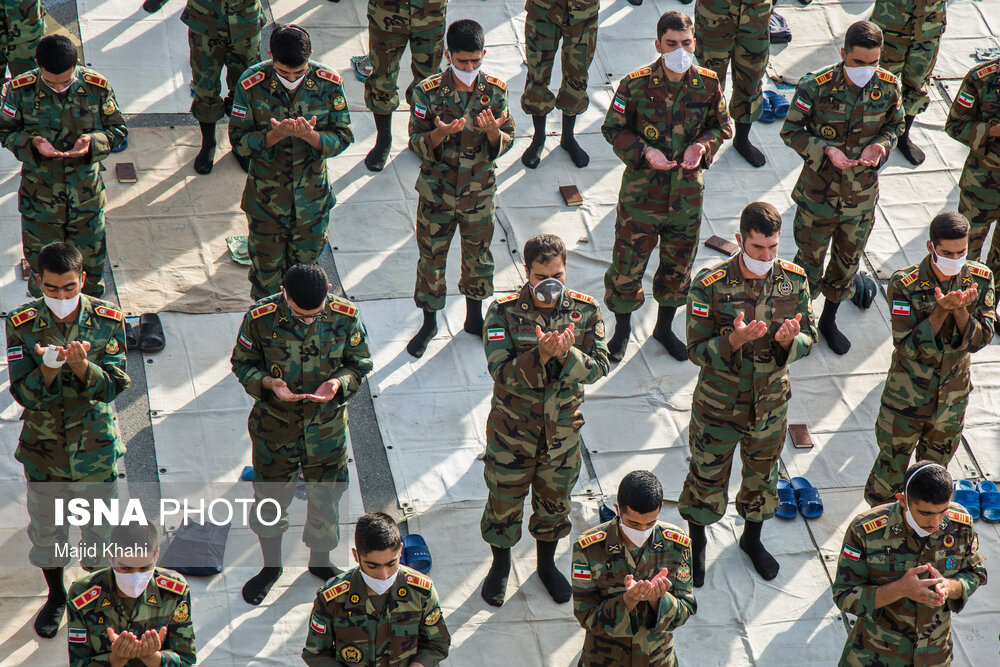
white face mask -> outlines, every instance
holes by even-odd
[[[630,542],[636,546],[643,546],[653,532],[653,527],[641,531],[629,527],[619,520],[619,527],[623,534],[627,537]]]
[[[905,510],[905,519],[910,528],[920,537],[926,537],[937,531],[927,531],[918,525],[908,508]]]
[[[69,316],[77,307],[80,301],[80,296],[78,293],[75,297],[68,299],[59,299],[47,296],[42,296],[47,307],[57,319],[63,319]]]
[[[737,234],[737,240],[740,244],[743,262],[749,271],[755,275],[768,275],[771,271],[775,260],[757,260],[750,256],[743,248],[742,238]]]
[[[121,573],[116,570],[114,572],[116,583],[121,592],[128,597],[133,598],[139,597],[143,592],[153,576],[153,571],[152,567],[149,571],[133,573]]]
[[[473,85],[475,82],[481,68],[480,66],[471,71],[467,71],[459,69],[452,63],[451,68],[454,76],[466,86]]]
[[[946,276],[955,276],[960,272],[966,263],[967,253],[958,258],[951,258],[943,257],[934,252],[933,257],[934,264],[941,273]]]
[[[301,84],[305,77],[305,73],[296,80],[290,80],[283,77],[279,74],[276,75],[282,85],[289,90],[295,90]]]
[[[664,65],[670,70],[676,73],[681,74],[687,72],[696,61],[694,54],[679,46],[678,48],[668,53],[662,55]]]
[[[73,76],[64,86],[58,88],[51,85],[47,82],[45,82],[47,87],[54,92],[58,94],[64,93],[66,91],[75,83],[77,77]]]
[[[376,595],[381,595],[387,592],[392,586],[395,581],[398,569],[388,578],[383,580],[372,577],[365,573],[362,568],[360,572],[367,587],[374,591]]]
[[[845,66],[844,69],[845,74],[852,83],[859,87],[864,87],[871,79],[874,75],[876,70],[875,66],[850,67]]]

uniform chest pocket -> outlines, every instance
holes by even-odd
[[[76,129],[81,133],[88,132],[96,128],[97,123],[95,113],[89,106],[80,106],[75,109],[74,118]]]
[[[771,306],[772,320],[782,322],[786,319],[793,319],[798,310],[798,297],[790,295],[778,298],[773,301]]]

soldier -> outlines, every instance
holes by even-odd
[[[967,73],[950,110],[944,129],[951,137],[970,147],[970,151],[959,183],[960,191],[959,210],[971,223],[968,255],[978,261],[991,224],[1000,221],[1000,59],[995,59],[984,65],[975,67]],[[993,240],[984,262],[995,275],[1000,271],[1000,234],[994,226]]]
[[[857,616],[840,659],[840,667],[855,667],[878,664],[893,667],[916,665],[948,665],[952,662],[951,613],[962,611],[969,597],[988,580],[971,518],[959,504],[952,502],[952,478],[942,465],[920,461],[907,470],[904,491],[896,494],[896,502],[876,507],[856,516],[846,532],[833,588],[833,598],[839,609]]]
[[[106,78],[94,71],[78,65],[76,48],[67,36],[53,34],[40,39],[36,53],[37,68],[13,80],[0,106],[0,142],[23,164],[18,195],[24,255],[34,271],[38,273],[37,256],[41,247],[56,240],[74,244],[83,254],[86,276],[84,294],[100,298],[104,292],[103,274],[106,254],[104,210],[106,199],[101,163],[115,145],[126,140],[127,130],[112,90]],[[28,287],[32,296],[40,297],[42,292],[32,273]]]
[[[982,349],[992,340],[996,326],[994,279],[989,269],[978,263],[966,260],[969,241],[969,222],[959,213],[945,211],[931,221],[927,256],[921,262],[894,273],[888,284],[887,299],[891,310],[894,347],[892,362],[881,398],[881,406],[875,429],[879,450],[865,489],[865,500],[873,507],[890,501],[902,486],[904,471],[915,448],[917,459],[935,461],[947,466],[960,444],[965,412],[971,390],[970,355]]]
[[[905,128],[898,142],[898,150],[911,164],[918,165],[924,163],[925,155],[921,149],[913,144],[910,138],[910,130],[916,115],[924,111],[929,103],[927,85],[936,63],[941,36],[945,30],[946,20],[947,0],[875,0],[870,21],[883,30],[884,40],[880,61],[880,65],[900,79],[902,90],[902,105],[905,116]]]
[[[717,73],[720,88],[724,88],[727,71],[731,64],[733,75],[733,92],[730,105],[730,114],[735,122],[734,147],[741,156],[754,167],[762,167],[766,162],[765,156],[750,140],[749,135],[752,124],[760,118],[762,111],[762,82],[768,62],[770,45],[769,23],[773,5],[772,0],[699,0],[695,7],[696,58],[698,62]]]
[[[12,78],[16,78],[35,67],[34,57],[39,40],[45,35],[45,13],[40,0],[3,0],[0,4],[0,82],[4,79],[8,68]]]
[[[154,567],[159,554],[157,529],[151,524],[130,523],[114,527],[110,537],[111,567],[99,570],[76,581],[70,589],[71,602],[68,617],[68,639],[70,667],[92,667],[97,664],[115,667],[139,667],[153,665],[176,667],[196,664],[195,640],[188,587],[182,575],[169,569]]]
[[[690,466],[679,502],[679,512],[688,522],[692,542],[694,587],[704,583],[706,538],[705,526],[719,521],[726,511],[730,473],[737,445],[744,469],[735,508],[746,523],[739,544],[763,579],[770,580],[777,576],[779,564],[760,542],[763,522],[773,517],[777,508],[777,466],[786,433],[787,403],[791,395],[787,366],[808,354],[816,336],[805,272],[793,263],[776,259],[781,227],[780,213],[770,203],[752,202],[742,212],[738,237],[741,253],[699,273],[687,298],[687,349],[690,360],[701,367],[693,399],[690,427]]]
[[[589,164],[589,156],[579,144],[574,136],[575,118],[585,112],[589,105],[587,90],[589,75],[588,70],[594,58],[597,43],[599,0],[526,0],[525,42],[527,54],[527,79],[521,101],[521,110],[532,116],[534,131],[533,139],[521,158],[522,164],[532,169],[538,166],[545,139],[545,124],[547,115],[557,106],[562,112],[562,136],[560,145],[569,155],[576,167],[583,168]],[[554,60],[561,41],[562,82],[557,96],[553,96],[549,88]]]
[[[583,533],[574,544],[572,566],[574,614],[587,633],[578,667],[608,667],[622,665],[676,667],[672,632],[695,614],[697,607],[692,588],[690,539],[676,527],[658,519],[663,497],[662,487],[658,479],[649,471],[634,471],[625,476],[618,489],[615,519]]]
[[[260,48],[261,32],[265,19],[259,0],[238,0],[232,3],[220,0],[188,0],[180,20],[188,26],[189,47],[194,97],[190,112],[199,121],[202,137],[202,145],[194,163],[195,172],[206,175],[212,171],[216,147],[215,126],[223,116],[231,113],[234,92],[241,75],[251,66],[260,62]],[[221,76],[223,65],[226,69],[227,94],[225,100],[221,96]],[[244,171],[248,170],[248,159],[235,153]]]
[[[252,261],[250,272],[251,298],[259,300],[278,291],[284,272],[294,264],[315,262],[326,244],[329,215],[336,201],[329,179],[325,159],[341,154],[354,139],[341,78],[331,69],[308,59],[312,53],[309,34],[297,25],[276,27],[270,38],[270,60],[254,65],[243,74],[234,99],[229,130],[231,143],[236,153],[251,161],[241,206],[249,221],[248,251]]]
[[[329,553],[339,542],[339,501],[348,484],[348,454],[346,446],[347,402],[372,367],[365,330],[354,304],[331,293],[326,273],[317,264],[298,264],[287,271],[281,291],[258,302],[245,316],[231,358],[233,372],[255,402],[247,422],[251,440],[255,500],[262,517],[254,510],[250,527],[259,537],[265,567],[242,588],[245,601],[258,606],[281,573],[281,540],[289,525],[287,512],[300,466],[305,483],[308,507],[303,541],[311,550],[308,570],[325,581],[340,572],[330,564]],[[274,504],[281,506],[280,517],[271,517]],[[266,498],[274,502],[260,504]]]
[[[392,518],[380,511],[360,516],[355,529],[355,547],[352,551],[358,566],[335,576],[320,588],[313,606],[307,639],[302,658],[306,664],[317,667],[350,664],[379,665],[383,667],[434,667],[447,657],[450,645],[450,635],[443,619],[437,592],[429,578],[400,564],[401,542],[399,530]]]
[[[375,145],[365,158],[365,165],[371,171],[379,172],[384,168],[391,146],[391,115],[399,106],[397,81],[401,56],[409,42],[411,53],[411,71],[413,79],[404,92],[407,105],[413,104],[413,90],[416,84],[439,72],[444,47],[446,0],[368,0],[368,20],[369,52],[373,67],[372,73],[365,81],[365,101],[367,108],[372,111],[377,133]]]
[[[835,354],[846,354],[852,344],[836,325],[838,306],[869,280],[858,274],[859,263],[874,222],[874,214],[878,196],[878,168],[883,164],[902,130],[903,115],[899,82],[894,75],[878,67],[883,35],[877,26],[861,20],[849,27],[841,53],[843,61],[806,75],[799,81],[794,99],[780,133],[784,142],[803,157],[804,165],[792,194],[797,207],[793,228],[798,249],[794,262],[805,269],[811,295],[823,294],[826,300],[818,328]],[[827,247],[831,245],[831,257],[824,274],[823,267]]]
[[[81,251],[65,243],[52,243],[41,249],[37,256],[38,282],[45,294],[8,312],[6,325],[7,351],[11,395],[24,408],[21,418],[23,425],[14,457],[23,464],[28,487],[30,562],[42,570],[50,592],[34,623],[35,631],[44,638],[55,636],[67,601],[62,571],[71,559],[55,552],[55,547],[68,541],[69,525],[56,525],[54,501],[76,496],[107,498],[116,494],[117,461],[126,451],[118,435],[111,403],[131,383],[126,371],[124,315],[108,303],[80,294],[85,278]],[[108,537],[110,527],[87,524],[81,527],[83,543],[100,544]],[[81,561],[86,568],[103,567],[106,559],[89,555]]]
[[[492,547],[493,561],[480,593],[491,606],[503,605],[511,560],[511,548],[520,540],[524,499],[531,487],[533,512],[528,526],[536,542],[538,576],[557,604],[570,600],[571,586],[553,562],[558,541],[569,534],[570,493],[578,477],[581,463],[579,431],[585,421],[579,409],[584,399],[583,385],[596,382],[608,373],[607,349],[604,343],[604,322],[596,299],[565,288],[566,248],[559,237],[545,233],[528,239],[523,254],[528,282],[518,293],[499,298],[489,306],[483,338],[489,371],[495,382],[490,414],[488,418],[484,476],[489,494],[481,522],[482,538]]]
[[[457,227],[461,238],[462,266],[459,290],[466,298],[467,314],[463,330],[477,336],[483,335],[482,301],[493,294],[493,262],[490,247],[494,230],[495,160],[509,149],[513,140],[514,122],[509,112],[505,82],[479,71],[485,53],[483,28],[475,21],[465,19],[454,22],[448,29],[447,37],[449,69],[424,81],[415,89],[409,126],[409,148],[423,160],[416,187],[419,197],[416,232],[419,255],[414,301],[424,314],[422,327],[406,347],[413,357],[421,357],[437,330],[436,312],[444,307],[446,295],[446,258]]]
[[[685,346],[670,330],[676,307],[683,305],[690,283],[690,272],[697,248],[701,218],[703,188],[702,168],[708,168],[723,140],[733,136],[721,86],[715,72],[694,65],[695,40],[690,17],[680,12],[670,10],[658,20],[655,49],[663,56],[647,67],[636,70],[621,81],[601,131],[626,165],[619,195],[612,263],[605,275],[605,302],[616,315],[615,333],[608,345],[610,361],[622,361],[631,331],[631,315],[644,301],[642,278],[651,253],[659,241],[659,264],[653,282],[654,297],[659,306],[654,336],[677,361],[685,358]]]

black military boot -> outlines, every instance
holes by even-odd
[[[740,548],[749,556],[756,571],[763,579],[769,581],[775,578],[779,571],[780,567],[777,561],[763,546],[760,539],[763,523],[747,520],[745,524],[744,531],[739,541]]]
[[[508,578],[511,566],[511,549],[491,546],[493,557],[492,564],[481,589],[481,595],[488,604],[495,607],[500,607],[504,603]]]
[[[381,114],[373,113],[377,134],[375,145],[367,155],[365,159],[365,165],[367,169],[374,172],[378,172],[383,170],[387,160],[391,146],[391,114]]]
[[[259,537],[264,564],[259,573],[246,582],[242,590],[242,596],[247,603],[257,606],[263,601],[273,585],[278,579],[282,573],[282,560],[281,551],[282,536],[269,538]]]
[[[579,144],[576,139],[574,133],[576,115],[563,114],[562,125],[562,134],[560,145],[564,150],[568,152],[574,164],[577,168],[582,168],[587,166],[590,160],[589,156]]]
[[[39,636],[45,638],[53,638],[57,633],[66,609],[67,597],[63,579],[64,570],[61,566],[57,568],[43,568],[43,574],[49,590],[47,599],[38,613],[34,622],[34,629]]]
[[[909,115],[905,117],[905,130],[898,142],[898,150],[912,165],[921,165],[925,160],[925,152],[912,143],[910,136],[911,127],[915,119],[915,115]]]
[[[741,156],[750,164],[755,167],[763,167],[766,163],[766,159],[763,153],[755,146],[750,142],[749,135],[752,123],[736,123],[736,129],[734,141],[734,147]]]
[[[523,154],[521,158],[522,163],[528,168],[533,169],[538,166],[545,139],[545,131],[546,115],[533,115],[534,134],[531,142]]]
[[[408,343],[406,348],[409,354],[417,358],[422,357],[426,350],[428,343],[438,332],[436,321],[436,311],[430,310],[424,310],[424,321],[419,331]]]
[[[201,149],[194,161],[194,170],[200,174],[207,174],[211,172],[213,168],[216,148],[217,144],[215,134],[215,123],[199,122],[202,138],[202,144]]]

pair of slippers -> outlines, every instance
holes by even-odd
[[[777,118],[783,118],[787,115],[790,105],[787,99],[775,91],[768,90],[762,93],[762,112],[760,118],[760,122],[770,123],[774,122]]]
[[[963,506],[974,520],[981,518],[990,522],[1000,522],[1000,491],[995,483],[989,480],[984,480],[974,483],[970,480],[959,480],[954,483],[954,491],[953,500]]]
[[[165,338],[162,324],[157,314],[152,313],[140,315],[137,323],[133,322],[136,318],[127,318],[125,323],[126,343],[126,350],[131,351],[137,349],[145,353],[160,352],[165,346]]]
[[[779,503],[776,514],[781,519],[794,519],[799,512],[804,518],[813,519],[820,517],[823,513],[823,504],[817,489],[803,477],[794,477],[789,480],[779,479],[777,483],[777,492]]]

